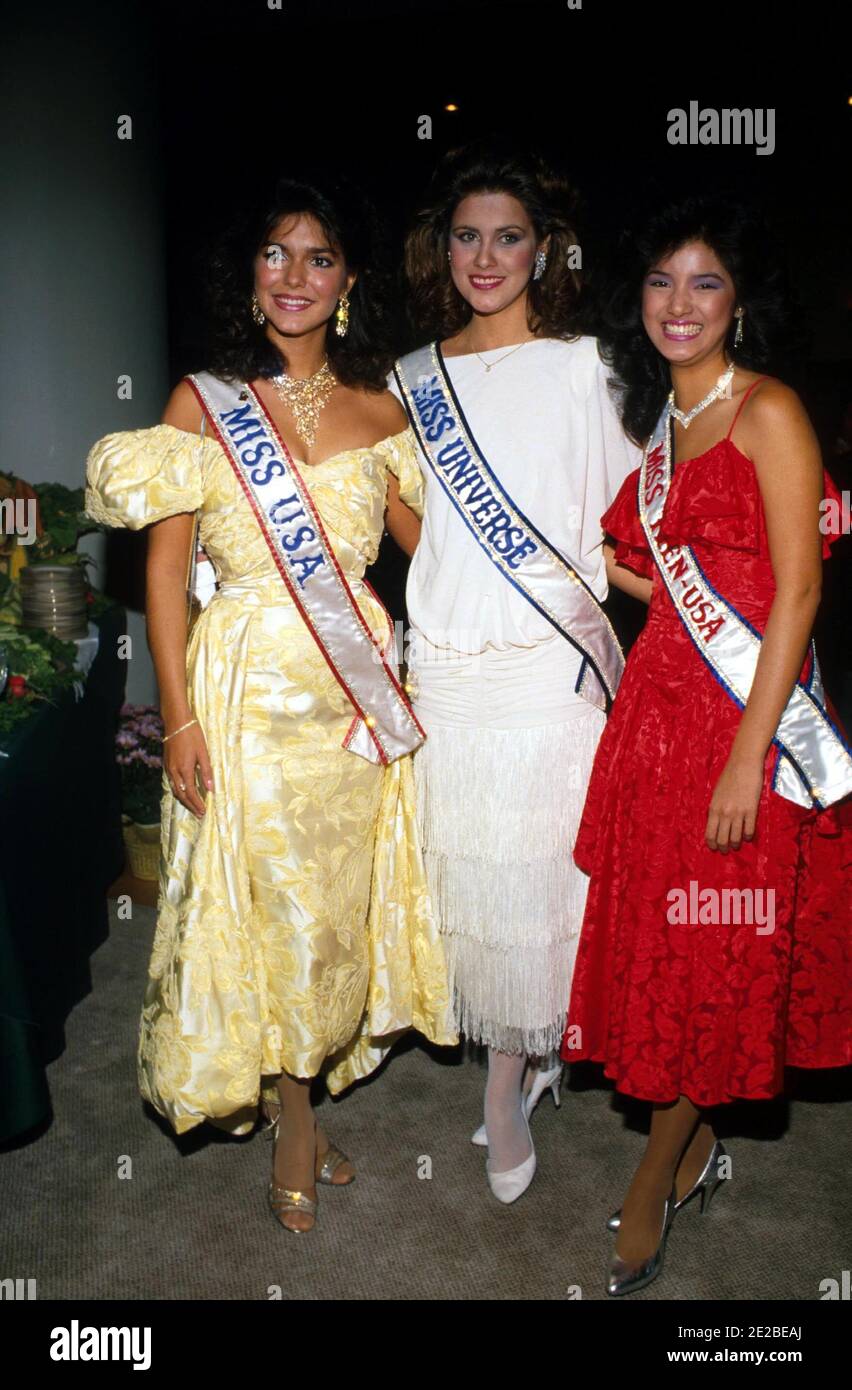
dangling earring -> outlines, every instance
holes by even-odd
[[[743,337],[743,328],[744,310],[738,307],[735,312],[735,316],[737,320],[737,325],[734,340],[734,345],[738,346],[742,343]]]
[[[347,291],[344,290],[339,299],[335,315],[336,319],[335,330],[338,336],[344,337],[348,331],[349,315],[349,300]]]
[[[542,248],[536,252],[534,273],[532,278],[537,281],[541,279],[545,271],[547,260],[546,254]]]
[[[251,303],[251,312],[253,320],[258,326],[262,326],[265,322],[265,316],[260,307],[256,292],[253,292]]]

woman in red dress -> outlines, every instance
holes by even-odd
[[[784,303],[760,230],[743,210],[721,201],[691,200],[660,215],[634,243],[638,275],[620,295],[627,307],[611,340],[611,359],[621,386],[624,427],[647,447],[644,469],[631,473],[604,519],[610,582],[650,604],[647,622],[633,650],[598,751],[573,857],[591,879],[562,1055],[601,1062],[619,1090],[653,1103],[649,1142],[619,1212],[608,1223],[618,1233],[606,1291],[627,1294],[657,1276],[674,1211],[699,1194],[702,1209],[730,1168],[705,1111],[736,1098],[768,1099],[782,1091],[785,1065],[819,1068],[852,1064],[852,759],[831,710],[808,696],[821,688],[811,658],[810,635],[819,600],[822,557],[827,555],[837,490],[823,470],[813,430],[796,392],[762,372]],[[794,694],[813,718],[823,771],[807,787],[783,738]],[[738,618],[759,656],[738,703],[732,692],[730,633]],[[698,585],[677,582],[687,559]]]

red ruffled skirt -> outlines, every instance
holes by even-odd
[[[770,790],[776,751],[769,749],[754,840],[727,854],[707,849],[704,836],[711,795],[727,759],[742,714],[702,662],[669,602],[655,594],[647,624],[630,657],[618,696],[598,750],[573,858],[591,879],[561,1056],[601,1062],[619,1090],[649,1101],[669,1102],[684,1094],[701,1107],[741,1098],[769,1098],[782,1091],[784,1065],[822,1069],[852,1062],[852,800],[822,812],[806,811]],[[699,912],[696,926],[672,921],[675,889],[688,898],[708,888],[718,890],[718,910]],[[751,890],[757,921],[724,923],[724,889]]]

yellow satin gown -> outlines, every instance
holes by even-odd
[[[141,1092],[180,1134],[207,1119],[237,1135],[255,1123],[260,1092],[274,1098],[276,1074],[313,1077],[322,1069],[334,1094],[373,1071],[400,1033],[412,1027],[437,1044],[456,1043],[442,945],[430,903],[416,831],[411,757],[381,768],[340,746],[355,713],[290,599],[231,466],[217,441],[161,426],[106,436],[92,448],[87,465],[86,512],[107,526],[137,529],[177,513],[200,511],[199,538],[217,573],[220,588],[194,624],[187,650],[188,698],[208,743],[215,785],[201,821],[175,800],[164,775],[158,917],[140,1028],[138,1067]],[[402,499],[422,513],[422,483],[411,433],[406,430],[369,447],[350,450],[301,471],[339,562],[372,632],[387,634],[387,616],[363,582],[364,570],[376,557],[382,532],[389,470],[398,477]]]

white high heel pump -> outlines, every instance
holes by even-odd
[[[561,1104],[559,1089],[563,1069],[563,1065],[557,1056],[555,1065],[547,1069],[540,1067],[536,1071],[532,1086],[524,1097],[525,1118],[529,1119],[545,1091],[549,1088],[553,1096],[555,1107],[559,1108]],[[487,1147],[487,1136],[485,1126],[483,1123],[472,1136],[470,1141],[476,1146]]]
[[[536,1170],[536,1155],[530,1132],[528,1116],[524,1105],[522,1112],[531,1148],[528,1158],[513,1169],[498,1173],[490,1172],[490,1158],[486,1165],[487,1178],[492,1192],[503,1204],[510,1204],[516,1200],[528,1189]]]

